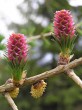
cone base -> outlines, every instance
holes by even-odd
[[[64,55],[61,53],[60,53],[58,61],[58,65],[65,65],[69,63],[70,61],[70,56],[68,55]]]

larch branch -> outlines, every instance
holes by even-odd
[[[18,110],[18,109],[13,100],[7,91],[4,95],[9,104],[12,108],[14,110]]]
[[[53,76],[57,75],[63,72],[65,72],[69,69],[71,69],[75,67],[77,67],[77,66],[82,64],[82,57],[78,59],[76,59],[68,64],[66,65],[60,65],[56,67],[56,68],[45,72],[38,75],[33,76],[29,78],[26,78],[25,83],[24,81],[24,85],[28,84],[32,84],[39,81],[39,80],[46,79]]]
[[[51,32],[43,34],[30,37],[29,37],[27,41],[28,41],[28,43],[32,41],[37,39],[44,38],[52,36],[53,36],[55,35]]]
[[[56,67],[56,68],[45,72],[31,77],[25,79],[25,81],[23,85],[21,86],[32,84],[40,80],[49,78],[50,77],[57,75],[63,72],[65,72],[69,69],[71,69],[75,67],[77,67],[77,66],[82,64],[82,57],[78,59],[76,59],[73,61],[66,65],[60,65]],[[1,86],[0,87],[0,93],[9,91],[14,89],[15,85],[14,87],[13,83],[9,83],[11,84],[5,84]]]
[[[76,84],[82,88],[82,80],[75,74],[74,70],[70,69],[68,71],[67,69],[67,74]]]

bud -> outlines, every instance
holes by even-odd
[[[31,92],[30,92],[32,96],[32,97],[37,98],[41,97],[43,94],[46,88],[47,85],[48,84],[43,81],[45,80],[42,80],[40,81],[35,84],[31,86]]]
[[[7,54],[8,52],[7,56],[9,64],[12,70],[12,72],[13,80],[17,81],[21,80],[21,78],[24,68],[25,65],[27,60],[27,53],[28,49],[26,39],[24,35],[22,34],[12,34],[9,38],[7,46]]]

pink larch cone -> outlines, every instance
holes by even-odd
[[[54,32],[56,37],[59,38],[63,36],[64,37],[69,37],[67,36],[72,37],[75,35],[75,28],[72,16],[70,11],[68,10],[63,9],[65,10],[56,11],[55,15],[54,16]]]
[[[57,42],[60,48],[60,52],[61,51],[59,55],[59,59],[58,64],[65,64],[69,63],[70,59],[70,55],[72,51],[74,46],[74,42],[76,37],[75,36],[75,28],[73,18],[70,11],[68,10],[67,10],[63,9],[65,10],[56,11],[56,13],[54,15],[54,23],[53,21],[54,25],[54,29],[55,39]]]
[[[20,33],[16,34],[12,34],[9,38],[7,46],[7,57],[9,65],[12,71],[11,71],[13,79],[13,83],[14,81],[16,85],[17,82],[18,84],[20,80],[21,83],[23,72],[24,74],[24,68],[26,64],[27,58],[27,54],[28,48],[25,36],[22,34],[18,34]]]
[[[25,36],[22,34],[12,34],[9,39],[8,42],[8,47],[7,45],[8,51],[8,59],[13,62],[13,61],[18,60],[19,63],[23,60],[25,63],[27,59],[27,53],[28,49],[27,51],[27,45]]]

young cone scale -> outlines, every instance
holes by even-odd
[[[65,10],[56,11],[55,15],[54,16],[54,23],[53,21],[54,25],[54,31],[55,37],[54,37],[57,43],[60,48],[61,51],[59,60],[63,60],[61,61],[58,62],[64,63],[64,64],[69,62],[70,59],[69,58],[71,53],[74,46],[74,42],[76,37],[75,36],[75,28],[72,16],[70,11],[68,10],[63,9]]]
[[[24,35],[22,34],[12,34],[9,38],[7,46],[7,52],[8,52],[7,56],[10,67],[12,71],[12,75],[14,83],[15,82],[19,82],[21,80],[23,71],[27,60],[27,53],[28,49],[26,39]]]

